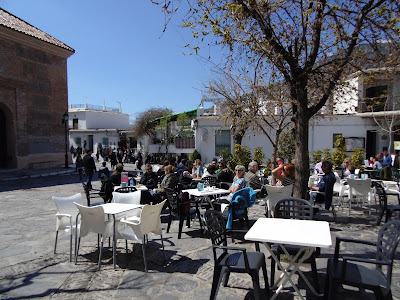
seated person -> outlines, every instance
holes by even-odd
[[[204,172],[204,168],[200,159],[196,159],[194,164],[194,168],[193,169],[195,170],[192,177],[195,178],[202,178]]]
[[[176,174],[174,173],[176,169],[175,168],[175,167],[171,165],[167,165],[169,166],[164,167],[165,175],[163,180],[162,180],[160,188],[155,189],[156,193],[160,193],[164,192],[164,188],[169,188],[174,189],[177,187],[179,180]]]
[[[193,163],[191,160],[187,160],[189,161],[186,161],[186,165],[185,167],[178,170],[177,168],[177,172],[178,176],[180,182],[184,185],[188,185],[190,184],[192,180],[192,175]],[[185,172],[186,176],[184,176],[184,172],[186,171],[189,173],[190,177],[189,178]]]
[[[246,181],[244,177],[245,171],[245,167],[241,165],[237,165],[235,168],[235,171],[236,175],[230,188],[229,189],[229,190],[231,193],[232,194],[241,189],[245,187],[246,187]]]
[[[115,170],[111,175],[109,178],[109,182],[110,182],[115,186],[120,186],[121,184],[121,173],[124,172],[123,165],[119,163],[118,163]],[[128,177],[136,177],[136,175],[131,173],[128,173]],[[136,184],[136,180],[132,178],[134,183],[135,186]]]
[[[168,160],[165,160],[162,167],[158,169],[157,173],[156,173],[158,177],[158,181],[161,182],[165,174],[164,168],[170,164]]]
[[[209,177],[215,177],[217,179],[218,177],[216,173],[215,174],[216,169],[215,165],[211,164],[209,165],[208,165],[201,178],[204,179],[202,178]]]
[[[218,182],[225,182],[232,183],[235,176],[232,170],[228,167],[227,166],[225,161],[221,160],[219,163],[219,170],[218,174],[216,171],[218,178]]]
[[[152,170],[152,166],[151,164],[147,164],[146,167],[146,171],[142,176],[139,183],[144,185],[145,186],[149,189],[153,189],[157,187],[158,178],[156,174]]]
[[[314,173],[315,175],[324,174],[322,168],[322,163],[327,159],[323,158],[322,157],[321,161],[316,164],[314,168]]]
[[[234,179],[232,184],[229,189],[230,193],[229,195],[222,197],[215,202],[218,202],[214,204],[215,208],[220,210],[222,206],[218,204],[229,204],[233,194],[237,191],[245,187],[246,187],[246,181],[244,177],[245,171],[245,167],[241,165],[237,165],[235,168],[236,175]]]
[[[332,171],[332,163],[329,161],[324,161],[322,165],[322,168],[324,172],[324,175],[321,180],[320,180],[316,186],[309,185],[309,189],[317,191],[326,193],[323,195],[318,193],[314,193],[313,195],[314,201],[318,203],[323,203],[325,200],[325,209],[329,210],[331,206],[333,195],[333,189],[336,179],[334,174]]]
[[[255,161],[253,161],[249,163],[248,168],[248,172],[246,172],[244,177],[246,181],[247,186],[250,187],[251,187],[255,190],[257,189],[261,189],[262,184],[261,183],[260,179],[256,173],[258,172],[258,163]]]
[[[104,162],[103,160],[102,165],[99,169],[98,174],[98,178],[102,178],[101,177],[103,173],[108,179],[110,177],[110,173],[105,161]]]
[[[382,169],[382,166],[378,159],[376,157],[372,157],[372,165],[373,163],[372,167],[374,170],[378,170]]]
[[[295,175],[295,168],[293,164],[280,164],[279,166],[272,171],[272,174],[278,181],[277,185],[285,186],[290,185],[294,185]]]
[[[342,171],[342,178],[348,177],[355,173],[355,168],[352,163],[350,159],[351,158],[346,158],[343,162],[343,164],[337,169]]]

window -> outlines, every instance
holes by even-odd
[[[231,148],[231,138],[230,131],[228,130],[219,130],[221,131],[216,131],[215,138],[215,155],[218,156],[219,156],[219,152],[223,149],[228,148],[230,152]]]
[[[384,111],[385,109],[385,105],[387,100],[388,86],[375,86],[367,88],[366,93],[366,98],[364,98],[364,106],[365,104],[364,112],[373,112]]]
[[[108,138],[104,138],[103,137],[102,142],[103,147],[107,147],[105,148],[109,147],[109,139]]]
[[[81,138],[80,137],[76,137],[75,139],[75,143],[77,147],[81,147]]]
[[[73,129],[78,129],[78,120],[79,119],[75,118],[73,120]]]

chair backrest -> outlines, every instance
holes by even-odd
[[[227,244],[226,231],[226,224],[221,212],[214,210],[207,210],[204,215],[206,223],[207,228],[213,245],[222,245],[226,246]]]
[[[121,187],[117,188],[114,192],[121,193],[131,193],[137,191],[137,188],[133,186],[128,186],[126,187]]]
[[[290,198],[286,199],[279,200],[275,206],[274,217],[277,218],[292,219],[311,220],[313,217],[313,208],[311,204],[307,200],[295,198]]]
[[[89,207],[76,203],[74,203],[78,209],[80,213],[81,218],[80,229],[80,236],[84,236],[91,232],[102,234],[105,232],[106,225],[105,221],[105,217],[104,210],[102,206],[97,206]]]
[[[268,193],[268,199],[270,207],[274,207],[279,200],[283,199],[290,198],[292,193],[293,187],[293,185],[283,186],[274,186],[266,185],[267,195]]]
[[[386,210],[387,206],[387,196],[384,188],[381,182],[375,181],[373,184],[375,188],[378,195],[379,203],[379,207],[380,205],[381,210]]]
[[[190,198],[188,198],[184,201],[182,201],[186,203],[182,203],[181,197],[182,193],[179,193],[179,191],[172,189],[168,188],[164,188],[167,197],[169,209],[170,209],[172,214],[178,216],[184,215],[187,211],[186,211],[188,207],[190,210]]]
[[[133,191],[135,192],[125,193],[113,192],[113,202],[117,203],[136,204],[140,204],[141,198],[141,191]]]
[[[349,185],[350,190],[351,188],[352,195],[365,196],[366,196],[370,193],[371,189],[371,180],[370,178],[366,179],[354,179],[348,178],[347,181]]]
[[[81,193],[74,194],[76,195],[65,197],[61,197],[53,196],[52,198],[56,205],[58,213],[71,215],[72,219],[72,223],[75,223],[76,217],[78,213],[78,211],[75,205],[74,206],[74,202],[83,205],[83,199]],[[70,226],[69,222],[66,218],[58,221],[57,228],[61,225],[65,228],[65,226]]]
[[[391,283],[391,278],[393,265],[393,261],[396,251],[398,245],[400,241],[400,220],[393,220],[384,224],[381,228],[378,234],[376,259],[379,261],[383,261],[390,262],[390,264],[387,269],[386,273],[387,281],[388,281],[387,286],[389,287]],[[379,268],[382,272],[382,266],[377,266],[378,270]]]
[[[203,180],[203,181],[208,183],[210,187],[211,186],[216,186],[217,178],[218,177],[211,176],[207,176],[201,179]]]
[[[156,205],[144,205],[141,211],[140,221],[141,231],[144,235],[145,234],[152,232],[156,234],[160,234],[161,228],[161,221],[160,217],[162,209],[164,205],[167,200],[164,200],[164,201]]]

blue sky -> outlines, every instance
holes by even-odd
[[[192,41],[190,31],[179,27],[182,18],[177,17],[172,20],[165,33],[162,32],[165,19],[160,7],[155,6],[148,0],[120,0],[116,1],[96,0],[63,1],[59,0],[0,0],[0,7],[56,38],[75,49],[75,53],[68,60],[68,80],[69,104],[85,103],[118,107],[120,101],[123,112],[131,115],[131,119],[135,118],[136,114],[151,107],[167,107],[177,112],[193,109],[200,105],[202,91],[212,75],[208,70],[213,66],[196,55],[189,55],[189,51],[182,46]],[[211,50],[204,49],[207,57]]]

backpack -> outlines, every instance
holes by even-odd
[[[190,198],[188,192],[182,192],[179,196],[180,201],[181,213],[182,214],[188,214],[190,210]]]

